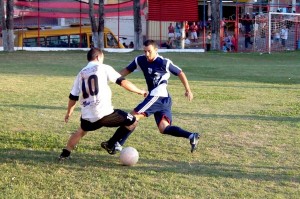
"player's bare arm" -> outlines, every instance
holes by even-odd
[[[132,72],[127,69],[127,68],[123,68],[119,73],[124,77],[131,73]]]
[[[138,88],[131,82],[127,80],[122,77],[123,78],[119,78],[117,81],[117,85],[118,84],[127,90],[133,92],[144,96],[145,98],[147,94],[147,92]]]
[[[76,104],[76,100],[69,99],[67,112],[65,116],[65,122],[67,123],[69,119],[69,118],[72,114],[74,110]]]
[[[186,76],[183,71],[178,75],[178,76],[185,88],[185,96],[189,99],[187,100],[192,101],[193,97],[193,94],[191,90],[187,79]]]

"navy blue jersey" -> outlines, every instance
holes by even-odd
[[[143,72],[147,85],[150,97],[151,96],[169,97],[168,96],[167,85],[171,73],[176,76],[180,74],[182,70],[177,66],[173,64],[171,60],[168,59],[158,55],[157,56],[152,62],[148,62],[146,57],[145,55],[141,55],[141,56],[136,57],[134,61],[126,67],[128,68],[126,69],[132,72],[136,69],[139,68]]]

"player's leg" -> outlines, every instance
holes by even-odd
[[[160,97],[148,96],[135,108],[134,109],[131,114],[133,114],[136,118],[138,122],[139,120],[149,116],[153,114],[155,111],[156,110],[152,108],[155,107],[156,103],[159,98]],[[128,132],[125,134],[123,134],[123,136],[118,142],[122,147],[126,141],[131,134],[134,130],[133,128],[133,130]]]
[[[119,127],[114,134],[108,141],[104,142],[101,143],[101,147],[105,149],[108,153],[112,155],[116,153],[115,145],[118,141],[122,139],[124,135],[126,135],[135,128],[137,124],[136,117],[129,113],[125,112],[121,110],[116,110],[111,114],[105,117],[101,121],[102,125],[108,127],[114,127],[119,126]]]
[[[123,146],[126,141],[131,134],[135,129],[136,128],[132,128],[131,130],[126,133],[124,133],[122,137],[118,142],[119,145],[122,146]],[[140,119],[145,118],[145,115],[141,114],[139,114],[133,111],[131,114],[135,116],[137,121],[137,123]],[[119,148],[121,149],[120,151],[123,149]]]
[[[187,131],[177,126],[170,125],[172,124],[172,116],[171,107],[172,103],[171,98],[166,98],[162,101],[161,107],[161,111],[156,112],[154,115],[157,125],[159,129],[160,133],[165,134],[171,135],[177,137],[182,137],[186,138],[190,140],[191,148],[191,152],[195,152],[194,151],[197,147],[197,146],[199,139],[199,133],[195,133]]]
[[[79,142],[82,137],[86,135],[88,131],[92,131],[101,128],[101,124],[100,126],[97,122],[93,123],[84,119],[81,118],[81,125],[79,129],[71,135],[67,143],[67,145],[62,151],[61,155],[59,156],[59,160],[68,159],[71,153],[71,152]]]
[[[80,127],[78,130],[71,135],[67,143],[67,145],[62,151],[61,155],[59,156],[59,160],[61,160],[69,158],[70,155],[72,150],[73,150],[83,136],[85,136],[87,132],[83,130]]]
[[[177,126],[170,125],[167,120],[163,117],[163,118],[159,124],[158,127],[161,133],[166,134],[177,137],[182,137],[186,138],[190,140],[191,148],[191,152],[193,152],[196,150],[200,136],[200,134],[198,133],[193,133],[185,130]]]

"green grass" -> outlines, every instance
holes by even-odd
[[[61,163],[57,162],[57,158],[67,141],[69,136],[79,125],[79,110],[78,108],[67,125],[63,122],[70,90],[76,74],[86,63],[86,52],[79,51],[65,52],[25,52],[20,51],[12,53],[0,52],[0,198],[163,198],[295,198],[300,198],[300,52],[293,52],[269,54],[191,53],[165,53],[160,55],[170,58],[185,71],[194,94],[194,100],[188,103],[184,96],[184,90],[179,80],[173,76],[168,87],[173,98],[173,124],[188,130],[201,132],[202,136],[198,150],[193,154],[189,153],[190,148],[188,140],[159,134],[153,117],[143,120],[129,139],[126,145],[135,147],[140,152],[140,161],[133,167],[120,166],[117,156],[111,156],[99,147],[100,142],[108,139],[116,129],[104,128],[90,133],[83,138],[72,154],[72,160]],[[111,84],[113,91],[113,102],[115,107],[129,111],[143,99],[139,96],[128,92],[116,85]],[[118,70],[127,65],[134,57],[143,52],[105,53],[105,63],[110,64]],[[146,88],[141,73],[135,73],[127,78],[142,88]]]

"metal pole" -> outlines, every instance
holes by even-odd
[[[222,0],[220,0],[220,22],[223,18],[223,7]]]
[[[83,1],[80,1],[80,32],[79,37],[80,35],[79,42],[79,48],[83,47],[82,46],[82,39],[81,36],[82,38],[81,31],[81,27],[82,23],[81,18],[81,9],[82,11],[81,2]]]
[[[119,4],[120,4],[119,0],[118,1],[118,46],[120,49],[120,31],[119,33],[120,29],[120,16],[119,12],[120,12]]]
[[[203,48],[205,48],[206,38],[206,0],[203,0],[203,42],[204,40],[203,44]]]
[[[38,47],[40,47],[40,7],[39,0],[38,1]]]

